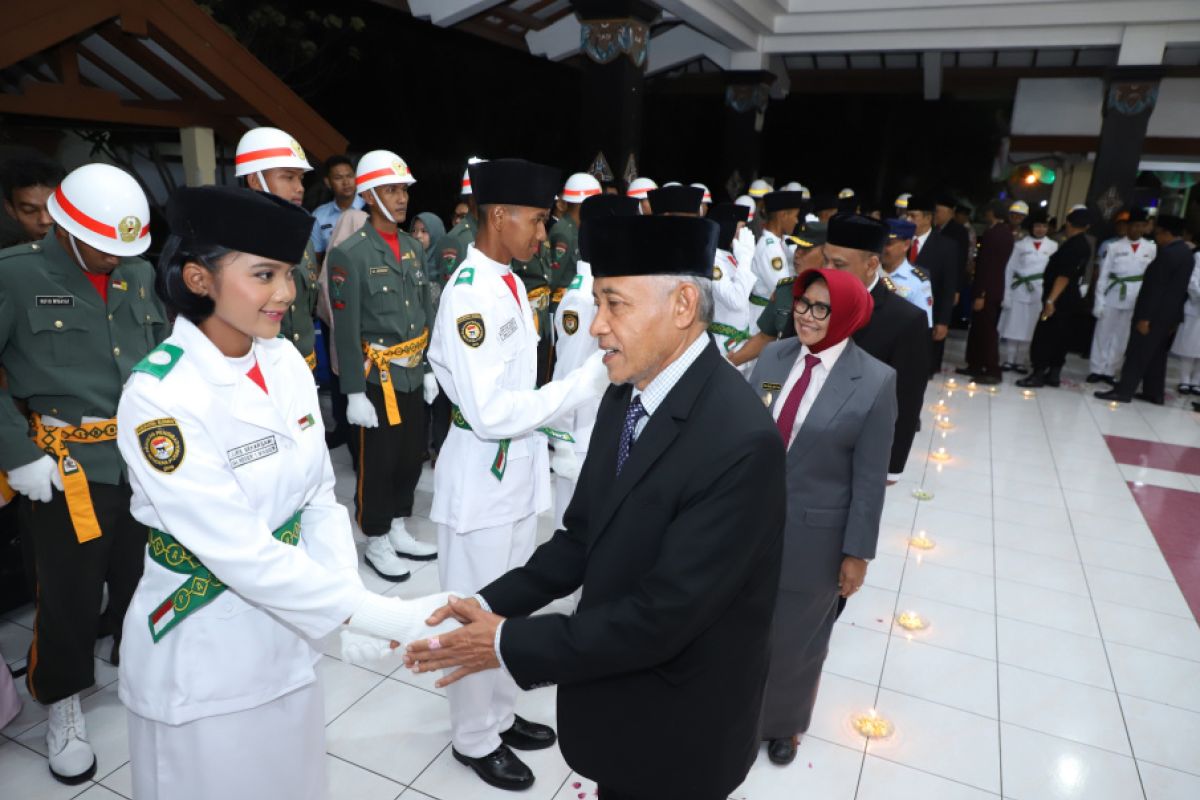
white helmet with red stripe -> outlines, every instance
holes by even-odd
[[[465,196],[474,194],[473,193],[469,172],[469,165],[472,165],[485,162],[487,160],[473,156],[468,159],[468,169],[464,171],[461,187],[460,195]]]
[[[589,197],[599,195],[602,191],[599,181],[591,175],[586,173],[575,173],[568,178],[561,197],[565,202],[573,204],[580,204]]]
[[[692,183],[690,188],[698,188],[703,190],[703,194],[702,203],[712,204],[713,200],[711,193],[706,185],[699,183]]]
[[[145,252],[150,243],[149,227],[150,215],[147,198],[135,179],[123,170],[107,164],[93,163],[79,167],[65,177],[48,200],[48,211],[56,224],[76,239],[106,254],[123,257],[138,256]]]
[[[261,127],[250,130],[241,137],[237,146],[235,160],[235,176],[240,177],[260,173],[269,169],[290,168],[308,171],[312,169],[302,149],[296,140],[284,131],[270,127]]]
[[[626,193],[628,197],[640,200],[645,199],[650,191],[658,188],[657,184],[651,179],[647,177],[637,177],[630,183]]]
[[[401,184],[410,185],[416,182],[405,161],[393,152],[384,150],[374,150],[363,155],[359,161],[356,172],[356,192],[361,193],[388,184]]]
[[[753,221],[755,217],[756,205],[754,198],[748,195],[740,195],[735,201],[735,205],[743,206],[749,209],[748,220],[746,221]]]

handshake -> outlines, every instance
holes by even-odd
[[[452,616],[432,626],[425,624],[438,609],[445,608],[453,596],[448,591],[412,600],[405,600],[368,593],[366,599],[348,621],[347,627],[341,630],[341,648],[343,660],[358,665],[386,657],[402,644],[432,635],[447,633],[461,626]]]

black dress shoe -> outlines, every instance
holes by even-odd
[[[785,766],[791,763],[796,758],[799,736],[793,736],[793,737],[781,739],[773,739],[768,741],[767,751],[769,760],[776,765]]]
[[[500,737],[503,743],[512,749],[527,751],[538,750],[551,747],[556,741],[556,733],[550,726],[526,720],[514,714],[514,723],[509,729],[500,733]]]
[[[465,756],[452,748],[453,757],[461,763],[472,768],[485,783],[504,790],[526,790],[534,784],[534,774],[506,745],[503,744],[494,751],[482,757],[476,758]]]
[[[1004,372],[1016,371],[1017,365],[1011,362],[1004,362],[1001,366],[1001,371]]]
[[[1039,372],[1034,372],[1027,377],[1015,382],[1018,387],[1029,388],[1038,388],[1042,387],[1046,384],[1043,378],[1043,374]]]
[[[1024,375],[1029,374],[1031,370],[1027,367],[1021,365],[1017,365],[1014,367],[1014,371],[1019,374]]]
[[[1115,387],[1116,383],[1116,377],[1108,375],[1103,375],[1105,376],[1101,376],[1103,382],[1111,386]]]
[[[1099,399],[1112,401],[1116,401],[1122,403],[1130,403],[1133,399],[1122,395],[1115,389],[1094,392],[1094,396]]]
[[[1165,399],[1160,397],[1156,398],[1149,395],[1144,392],[1135,393],[1135,398],[1142,401],[1147,402],[1154,405],[1161,406],[1165,405]]]
[[[1105,376],[1099,373],[1091,373],[1086,377],[1085,382],[1089,384],[1092,384],[1100,382],[1104,382]]]
[[[1060,368],[1053,368],[1048,370],[1043,374],[1043,379],[1046,386],[1057,388],[1061,386],[1060,373]]]
[[[961,375],[974,377],[976,375],[976,371],[969,367],[961,367],[955,369],[955,373]]]
[[[1000,376],[980,375],[975,380],[976,383],[980,385],[996,385],[1002,383],[1002,379]]]

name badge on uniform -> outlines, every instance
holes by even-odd
[[[373,276],[378,275],[385,275],[389,272],[389,268],[385,266],[379,267],[373,267],[369,268],[369,274]]]
[[[782,388],[782,384],[767,382],[761,383],[761,386],[764,391],[780,391]]]
[[[505,341],[518,331],[518,324],[516,318],[511,318],[503,324],[499,330],[499,335],[502,342]]]
[[[227,455],[231,465],[234,469],[278,453],[278,447],[275,435],[271,435],[255,441],[241,445],[227,451]]]
[[[73,307],[75,302],[75,297],[68,295],[39,295],[35,297],[36,305],[40,307]]]

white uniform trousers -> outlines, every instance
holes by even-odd
[[[469,597],[510,570],[525,565],[536,547],[537,515],[531,514],[511,524],[457,533],[448,525],[438,524],[439,572],[442,590]],[[473,758],[485,756],[501,746],[500,732],[509,729],[514,721],[514,710],[519,688],[504,669],[497,669],[476,673],[446,688],[450,706],[453,748],[461,754]]]
[[[1102,310],[1095,326],[1090,355],[1090,372],[1114,377],[1118,366],[1122,363],[1129,340],[1133,309],[1120,309],[1109,307]]]
[[[139,800],[266,800],[277,797],[292,800],[325,800],[327,793],[323,691],[319,680],[253,709],[194,720],[180,725],[169,725],[128,712],[128,724],[133,796]]]

